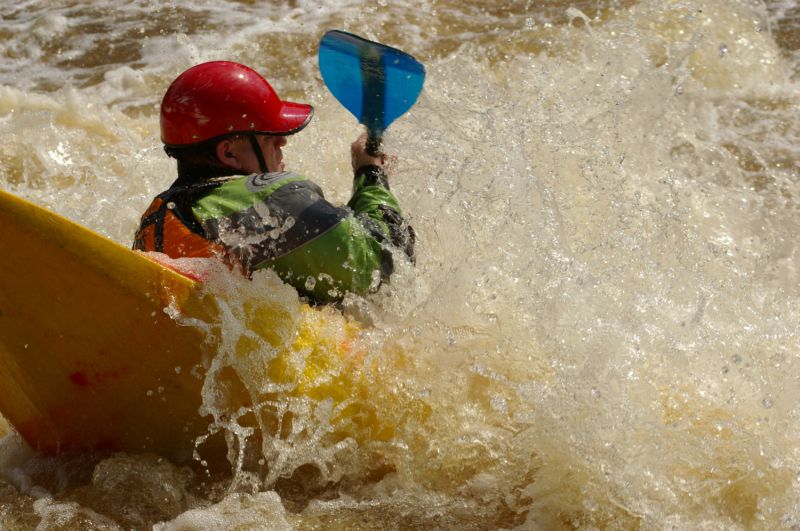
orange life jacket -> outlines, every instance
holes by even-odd
[[[152,251],[164,253],[172,258],[187,257],[204,257],[221,256],[225,254],[222,246],[207,239],[202,228],[191,213],[191,204],[181,201],[179,195],[173,190],[169,190],[156,197],[141,218],[140,226],[135,236],[133,249],[143,251]]]

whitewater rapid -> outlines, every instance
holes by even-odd
[[[97,463],[63,463],[34,456],[11,434],[0,449],[0,522],[9,529],[229,528],[240,525],[258,528],[625,529],[790,529],[799,526],[800,286],[798,268],[798,87],[793,25],[799,9],[795,2],[720,1],[531,2],[471,3],[427,0],[401,3],[197,2],[190,6],[136,2],[123,7],[100,1],[84,6],[38,0],[15,6],[0,26],[4,64],[0,69],[0,185],[127,245],[150,198],[170,185],[175,171],[158,142],[158,102],[170,79],[195,62],[217,59],[239,60],[266,74],[283,96],[315,105],[315,122],[284,148],[287,167],[319,182],[332,202],[345,203],[350,193],[348,146],[360,129],[327,92],[315,67],[316,44],[325,29],[341,28],[403,48],[424,61],[429,78],[417,106],[391,126],[385,145],[399,157],[391,184],[418,235],[418,264],[399,268],[390,285],[363,304],[375,326],[364,331],[359,343],[371,363],[359,401],[397,428],[389,440],[304,438],[274,441],[269,459],[281,466],[253,471],[231,492],[231,477],[211,479],[153,456],[117,455]],[[266,272],[245,285],[222,277],[215,283],[230,317],[213,325],[223,339],[257,334],[244,309],[255,306],[293,308],[296,300]],[[290,406],[310,431],[328,429],[321,403],[299,400]]]

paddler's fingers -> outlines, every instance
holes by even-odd
[[[366,150],[367,134],[363,132],[351,145],[351,159],[354,173],[365,166],[372,165],[386,169],[387,155],[382,153],[377,156],[370,155]],[[388,157],[388,159],[396,159],[396,157]]]

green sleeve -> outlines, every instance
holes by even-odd
[[[399,217],[402,213],[398,201],[389,188],[388,182],[381,167],[369,165],[358,170],[354,182],[354,192],[347,206],[358,216],[365,216],[377,223],[385,237],[390,238],[391,232],[387,215],[387,211],[391,210]]]
[[[387,265],[391,269],[391,256],[358,220],[351,216],[342,220],[325,233],[305,243],[287,254],[267,263],[261,264],[261,267],[270,267],[286,282],[294,286],[302,293],[306,293],[319,302],[328,302],[341,299],[347,291],[363,295],[376,290],[384,278],[388,276]]]
[[[275,261],[270,265],[282,278],[318,301],[328,301],[340,299],[346,291],[362,295],[376,290],[380,284],[390,276],[394,268],[391,247],[401,250],[413,260],[414,231],[402,217],[398,200],[391,192],[382,169],[376,166],[367,166],[358,170],[354,183],[354,193],[347,205],[352,213],[330,230]]]

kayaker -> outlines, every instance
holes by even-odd
[[[282,150],[289,137],[305,128],[314,114],[311,105],[282,101],[267,81],[255,71],[238,63],[218,61],[195,65],[176,78],[168,89],[161,104],[160,127],[166,153],[177,160],[178,179],[167,190],[156,197],[143,216],[132,247],[137,250],[162,252],[172,257],[219,257],[248,276],[257,269],[270,268],[314,303],[338,301],[349,291],[361,295],[377,290],[393,271],[393,260],[398,254],[413,259],[414,232],[402,216],[398,201],[388,187],[386,157],[367,154],[363,135],[350,145],[355,189],[346,207],[336,207],[326,201],[319,186],[302,176],[285,171]]]

